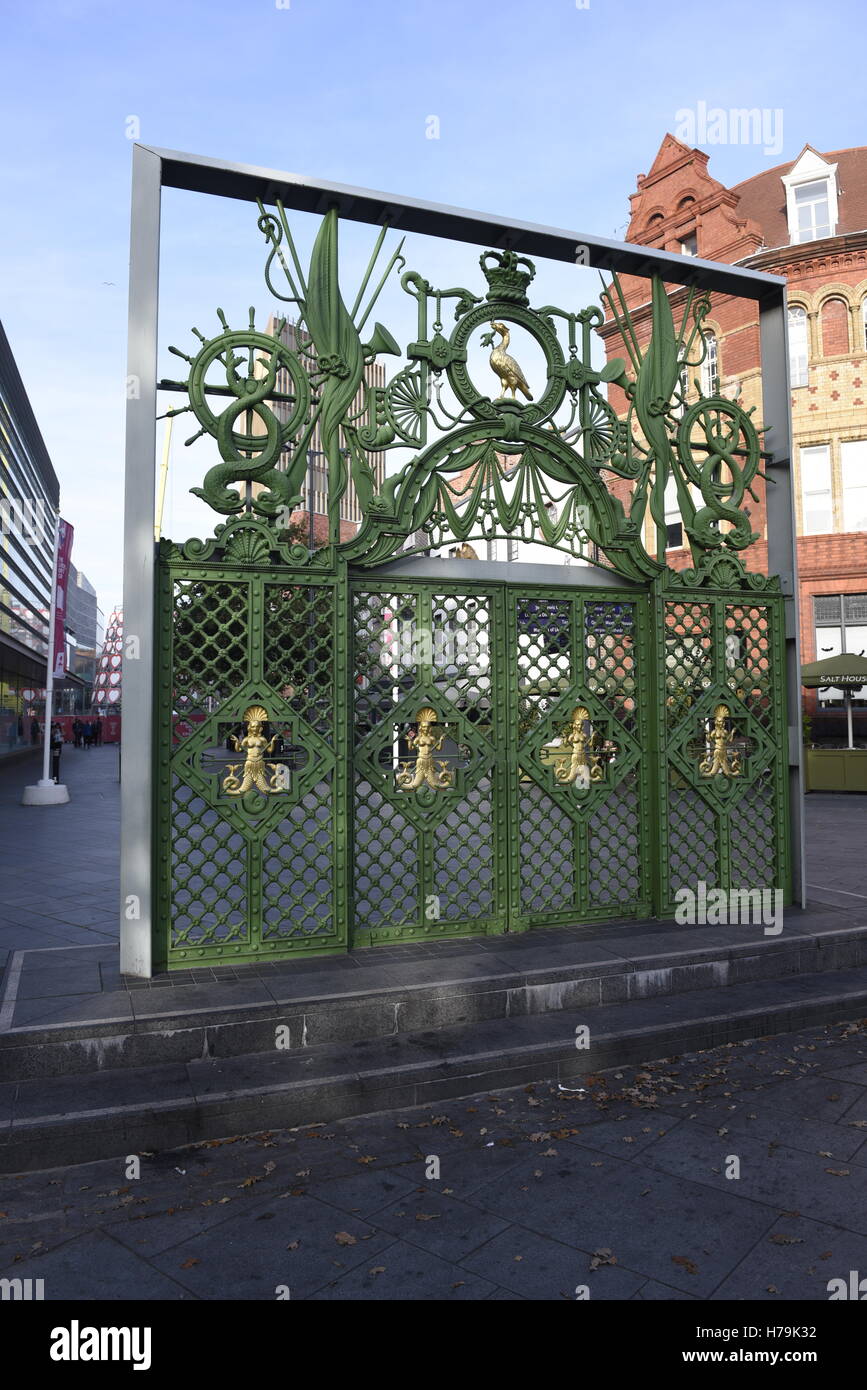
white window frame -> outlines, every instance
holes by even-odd
[[[718,395],[720,378],[719,367],[719,352],[717,336],[711,329],[703,334],[705,345],[705,355],[701,365],[701,386],[703,395],[707,397]]]
[[[697,231],[694,229],[682,238],[680,242],[680,250],[682,255],[694,257],[698,257],[697,238]],[[694,249],[689,249],[689,243],[694,243]]]
[[[828,237],[836,235],[838,212],[837,164],[829,163],[814,151],[807,149],[798,159],[789,174],[780,177],[786,191],[787,216],[790,244],[801,244],[818,238],[810,236],[801,238],[798,222],[798,206],[795,195],[797,189],[811,183],[826,182],[829,225]]]
[[[666,550],[683,549],[685,544],[685,532],[677,492],[677,485],[674,476],[669,476],[666,483],[664,495],[664,516],[666,531]],[[668,528],[677,524],[680,528],[680,539],[676,542],[668,541]]]
[[[820,596],[837,598],[839,602],[839,616],[832,623],[821,623],[816,620],[815,603],[813,615],[816,661],[826,659],[845,651],[856,652],[867,644],[860,634],[867,633],[867,625],[847,619],[847,599],[852,598],[863,598],[862,593]],[[817,689],[817,698],[821,709],[843,706],[845,692],[841,687],[827,686]],[[867,691],[862,687],[858,692],[849,691],[854,706],[864,708],[867,704]]]
[[[802,535],[818,535],[829,534],[834,532],[833,481],[830,443],[811,446],[801,446],[799,453],[800,484],[802,503]],[[812,529],[808,528],[808,506],[814,507],[815,503],[807,500],[825,496],[828,500],[829,524],[827,528]],[[810,470],[822,466],[828,485],[815,486],[815,473],[810,477]]]
[[[841,446],[841,466],[843,530],[847,532],[867,531],[867,439],[842,441]]]
[[[790,384],[793,390],[809,385],[809,323],[806,309],[801,305],[795,304],[788,307],[789,370],[790,374]],[[794,316],[803,321],[803,345],[797,344],[798,351],[796,356],[796,345],[793,324]]]

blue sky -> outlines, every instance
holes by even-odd
[[[697,6],[624,0],[537,0],[534,5],[473,0],[288,0],[153,0],[134,6],[107,0],[7,6],[3,20],[3,83],[0,89],[3,213],[0,223],[0,312],[61,482],[63,512],[76,528],[75,561],[96,584],[104,610],[120,599],[127,260],[130,162],[129,117],[137,117],[143,143],[268,166],[609,236],[623,234],[637,173],[646,171],[679,109],[697,106],[780,108],[783,114],[783,153],[768,157],[756,146],[710,146],[710,172],[728,184],[795,156],[808,141],[822,151],[867,143],[859,59],[867,27],[862,0]],[[215,307],[271,306],[260,285],[262,252],[247,210],[226,203],[195,211],[186,195],[167,198],[162,297],[165,340],[189,348],[191,325],[216,332]],[[168,532],[178,539],[209,528],[208,517],[187,509],[188,460],[173,453]],[[441,266],[477,265],[476,255],[439,249]],[[425,138],[430,116],[439,119],[439,139]]]

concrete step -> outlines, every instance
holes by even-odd
[[[277,1046],[302,1050],[368,1039],[700,991],[724,990],[749,981],[844,970],[867,963],[867,924],[830,907],[818,912],[792,914],[781,936],[766,937],[760,928],[679,927],[670,923],[634,923],[586,933],[535,932],[519,937],[444,945],[414,954],[411,948],[382,948],[281,967],[245,967],[211,979],[163,979],[147,986],[93,989],[91,981],[112,978],[101,966],[76,964],[84,952],[72,953],[71,965],[57,961],[58,952],[26,952],[15,982],[16,997],[3,1007],[12,1025],[0,1033],[0,1083],[268,1052]]]
[[[867,965],[812,974],[791,973],[714,988],[665,993],[618,1003],[595,1003],[429,1029],[286,1050],[274,1047],[251,1054],[165,1063],[3,1083],[0,1087],[0,1172],[17,1172],[174,1147],[203,1140],[440,1102],[481,1091],[556,1079],[575,1086],[585,1074],[605,1068],[861,1016],[867,1013]],[[577,1051],[574,1038],[580,1024],[590,1028],[590,1049]]]

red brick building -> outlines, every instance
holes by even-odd
[[[786,276],[788,280],[790,369],[800,584],[802,661],[816,660],[842,651],[867,652],[867,146],[823,154],[807,145],[796,161],[768,169],[728,189],[708,173],[708,155],[666,134],[649,173],[638,177],[626,240]],[[756,307],[750,302],[714,294],[705,326],[707,351],[704,362],[683,372],[688,402],[717,391],[755,409],[754,420],[762,425],[759,335]],[[833,738],[842,730],[842,691],[804,692],[814,739]],[[756,479],[758,502],[749,504],[753,529],[761,538],[745,555],[750,568],[764,571],[767,561],[764,483]],[[622,283],[642,343],[649,334],[648,281],[629,278]],[[666,509],[669,563],[678,569],[690,564],[674,496]],[[855,700],[855,740],[867,741],[867,688]],[[601,329],[608,357],[624,355],[617,326],[610,322]],[[626,406],[622,391],[613,387],[610,399],[619,413]],[[672,287],[675,322],[686,291]],[[628,493],[629,483],[607,477],[611,490]],[[655,534],[649,523],[645,543],[653,554]]]

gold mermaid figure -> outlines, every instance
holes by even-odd
[[[244,713],[243,720],[247,727],[247,734],[239,740],[236,735],[230,734],[229,739],[237,752],[245,752],[242,774],[238,775],[241,764],[229,765],[222,786],[227,794],[240,796],[255,788],[265,794],[284,789],[280,785],[280,776],[277,769],[269,773],[263,758],[273,752],[277,741],[277,734],[267,741],[262,733],[262,727],[268,718],[268,711],[262,706],[251,706]]]
[[[725,724],[731,712],[726,705],[720,704],[715,708],[713,728],[707,739],[706,755],[699,764],[699,770],[704,777],[719,775],[730,777],[738,776],[742,772],[739,752],[731,746],[735,737],[735,732]]]
[[[555,771],[555,780],[559,783],[571,783],[581,778],[583,783],[602,780],[604,773],[601,760],[600,741],[596,734],[586,735],[584,731],[585,723],[589,723],[589,711],[584,707],[576,707],[572,713],[570,723],[563,728],[562,736],[564,753]]]
[[[396,775],[397,788],[409,791],[416,790],[424,784],[436,791],[453,785],[454,777],[445,760],[436,760],[439,771],[435,770],[433,754],[441,750],[446,734],[445,729],[438,737],[435,730],[438,719],[437,711],[430,707],[422,707],[417,713],[418,728],[414,735],[411,731],[407,737],[408,744],[416,753],[415,765],[408,761],[403,763]]]

